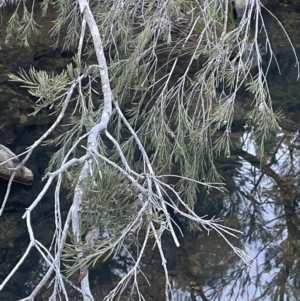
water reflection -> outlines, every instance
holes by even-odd
[[[299,192],[300,152],[300,139],[298,131],[288,131],[283,127],[282,132],[276,133],[271,137],[266,145],[266,155],[262,161],[256,156],[254,139],[248,134],[241,135],[235,134],[232,154],[230,158],[219,160],[220,168],[227,183],[228,192],[222,196],[222,208],[219,212],[218,216],[223,218],[224,223],[242,231],[243,235],[240,240],[228,238],[232,244],[244,249],[249,257],[246,263],[239,259],[225,241],[215,233],[200,233],[192,235],[187,232],[180,248],[176,249],[168,236],[164,237],[164,242],[172,284],[173,300],[270,300],[298,300],[300,292],[300,268],[299,264],[300,254]],[[164,276],[161,266],[159,255],[152,251],[150,246],[145,257],[143,270],[146,275],[140,277],[141,288],[146,300],[165,300],[164,291]],[[113,282],[117,281],[118,276],[113,263],[110,263]],[[233,162],[234,169],[221,168]],[[213,196],[206,196],[210,202],[217,202]],[[128,294],[121,300],[128,300]]]
[[[173,300],[242,300],[271,300],[298,300],[300,284],[300,269],[299,264],[300,252],[299,207],[300,137],[296,122],[290,122],[283,125],[282,131],[273,134],[266,144],[265,155],[263,161],[256,157],[254,140],[249,133],[234,133],[232,155],[228,158],[218,159],[217,165],[227,185],[227,192],[223,194],[216,192],[203,197],[198,208],[200,216],[206,213],[217,214],[225,224],[242,231],[241,239],[228,238],[232,244],[245,250],[249,257],[244,263],[217,233],[191,233],[184,231],[185,237],[181,241],[181,248],[176,248],[168,234],[163,237],[165,250],[172,287]],[[92,268],[91,279],[96,300],[102,300],[132,266],[137,250],[129,248],[123,250],[114,260]],[[165,278],[159,254],[152,249],[153,245],[149,244],[138,279],[140,290],[146,300],[165,300]],[[21,297],[27,295],[33,288],[35,283],[44,273],[42,262],[33,254],[30,258],[30,264],[20,270],[5,293],[18,291]],[[42,205],[48,213],[52,211],[51,193]],[[130,284],[121,300],[129,300],[132,292]],[[76,290],[68,287],[74,300],[81,300]],[[51,222],[43,218],[43,224],[49,224],[49,238],[52,234]],[[47,300],[48,292],[42,292],[38,300]],[[0,257],[8,260],[6,250]],[[5,297],[7,301],[16,300],[13,296]],[[41,225],[41,219],[37,217],[36,225]],[[201,206],[201,204],[212,204],[212,206]],[[17,190],[10,197],[16,197]],[[27,242],[23,238],[24,249]],[[41,237],[46,234],[44,228]],[[29,278],[24,280],[26,273]],[[14,212],[20,212],[16,207]],[[138,299],[135,294],[132,299]],[[14,202],[11,198],[10,205]],[[23,224],[20,229],[25,229]],[[11,263],[16,262],[11,258]]]
[[[221,300],[283,300],[287,298],[291,300],[298,300],[299,276],[298,262],[299,254],[298,199],[299,191],[298,187],[300,166],[296,163],[299,156],[298,146],[299,142],[298,132],[288,134],[279,134],[274,136],[269,143],[265,160],[261,162],[255,155],[255,145],[251,137],[237,137],[236,141],[237,149],[233,150],[231,158],[237,163],[234,173],[230,175],[232,179],[227,178],[229,192],[223,199],[224,208],[221,214],[230,224],[235,226],[243,232],[243,246],[246,252],[252,259],[246,264],[241,261],[237,262],[234,267],[227,264],[216,284],[202,288],[211,301],[217,298]],[[218,261],[221,268],[221,262],[226,262],[228,258],[223,251],[219,253]],[[202,251],[202,257],[206,258],[207,254]],[[216,239],[213,245],[219,244]]]
[[[299,100],[290,98],[290,92],[281,93],[283,89],[278,85],[271,85],[275,94],[274,107],[282,108],[288,119],[282,121],[282,130],[274,133],[266,143],[264,160],[257,159],[253,137],[249,133],[237,132],[232,134],[233,146],[231,157],[217,160],[218,169],[225,179],[227,192],[223,194],[214,193],[203,195],[198,208],[200,215],[207,214],[220,216],[226,225],[239,229],[243,233],[238,240],[228,236],[230,243],[245,250],[249,257],[244,263],[217,233],[189,233],[185,229],[180,248],[176,248],[168,234],[163,237],[164,244],[172,288],[172,298],[177,301],[190,300],[194,301],[219,300],[257,301],[262,300],[298,300],[300,295],[300,226],[299,211],[300,191],[299,178],[300,138],[298,121],[300,114]],[[35,183],[33,189],[22,188],[16,184],[8,205],[5,217],[9,226],[0,232],[0,278],[3,279],[20,256],[20,249],[25,249],[28,242],[25,225],[21,217],[25,209],[41,188],[41,183]],[[104,264],[99,264],[91,270],[91,281],[95,300],[102,300],[132,266],[137,250],[132,248],[123,250],[115,259]],[[153,244],[149,244],[138,279],[140,290],[146,300],[165,301],[165,278],[159,254],[153,250]],[[0,300],[15,301],[16,295],[24,297],[32,290],[45,271],[45,267],[36,254],[32,255],[0,297]],[[12,146],[25,147],[45,130],[40,128],[38,133],[31,125],[25,126],[7,124],[3,128],[2,135],[12,132],[11,127],[16,129],[16,139],[5,141]],[[43,228],[38,239],[44,237],[47,231],[47,241],[51,241],[53,228],[51,224],[52,200],[52,191],[41,204],[35,220],[35,226]],[[29,163],[36,174],[43,174],[49,158],[44,148],[40,148]],[[9,227],[19,229],[10,235],[14,243],[7,243],[5,239],[1,240],[1,232],[5,233]],[[129,285],[121,300],[130,300],[132,285]],[[75,289],[68,287],[73,300],[81,300]],[[49,293],[43,291],[35,300],[48,300]],[[4,194],[6,182],[0,179],[0,193]],[[75,282],[79,275],[74,275]],[[202,203],[211,204],[204,207]],[[25,198],[20,201],[20,195]],[[133,295],[132,300],[138,299]]]

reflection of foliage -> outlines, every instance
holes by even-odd
[[[229,189],[231,193],[227,195],[228,201],[228,209],[239,222],[240,228],[244,234],[245,247],[251,249],[253,260],[252,267],[241,263],[227,271],[222,280],[214,285],[211,295],[220,297],[218,292],[229,291],[231,300],[238,300],[242,297],[246,300],[256,301],[263,300],[298,300],[299,292],[300,266],[300,229],[298,204],[299,198],[299,176],[300,172],[299,165],[295,166],[295,162],[300,154],[298,150],[291,144],[295,142],[286,135],[278,137],[274,135],[272,142],[268,147],[268,153],[264,161],[260,161],[256,156],[238,149],[233,152],[240,165],[235,171],[234,178],[235,184]],[[251,291],[253,286],[257,288],[255,292]]]
[[[139,298],[143,299],[137,279],[147,242],[154,237],[165,275],[165,295],[168,299],[171,284],[161,239],[166,230],[170,232],[176,246],[180,245],[172,220],[170,210],[192,221],[197,226],[208,231],[215,230],[229,245],[236,254],[243,258],[244,253],[232,245],[223,233],[232,234],[234,230],[220,224],[218,219],[204,220],[194,212],[197,190],[201,184],[207,189],[222,187],[211,183],[221,181],[215,163],[215,157],[231,153],[231,131],[236,97],[240,88],[245,86],[253,96],[253,110],[245,117],[259,142],[258,150],[262,156],[265,137],[278,128],[278,115],[273,110],[259,48],[258,37],[263,35],[272,60],[273,54],[264,23],[260,24],[260,1],[250,1],[244,15],[244,20],[237,27],[233,21],[231,1],[216,0],[188,1],[183,0],[101,1],[89,3],[85,0],[71,1],[57,1],[50,2],[58,12],[51,32],[58,35],[66,28],[64,47],[76,46],[77,52],[73,63],[68,65],[62,73],[49,76],[44,72],[30,69],[28,75],[23,71],[10,77],[30,89],[30,93],[38,98],[36,110],[46,106],[54,109],[57,119],[29,150],[29,154],[51,134],[58,123],[65,119],[69,129],[49,142],[60,148],[51,160],[44,188],[25,214],[30,235],[29,249],[38,245],[31,228],[30,215],[53,181],[57,179],[55,194],[55,258],[51,258],[51,253],[39,247],[39,251],[49,263],[48,279],[55,270],[55,283],[52,300],[62,291],[68,299],[60,269],[60,258],[68,228],[72,225],[73,239],[71,248],[75,257],[75,267],[83,266],[90,262],[117,253],[131,234],[142,233],[139,251],[133,260],[133,265],[105,299],[112,300],[125,289],[131,279]],[[60,214],[60,194],[63,177],[72,189],[73,202],[64,226]],[[35,24],[32,12],[28,29],[15,17],[9,21],[8,31],[26,44]],[[90,295],[87,270],[81,283],[85,298]],[[42,14],[47,13],[49,1],[45,0],[42,5]],[[98,234],[106,232],[110,234],[101,241]],[[81,143],[86,145],[82,154]],[[90,62],[96,57],[96,65]]]

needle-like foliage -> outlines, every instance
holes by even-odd
[[[274,130],[278,129],[280,114],[273,111],[267,80],[267,67],[274,56],[261,12],[263,5],[259,0],[245,0],[245,12],[239,24],[234,18],[234,8],[231,1],[217,0],[114,0],[96,1],[44,0],[41,4],[41,12],[44,16],[51,6],[57,12],[51,34],[63,39],[65,48],[78,49],[73,61],[61,74],[51,74],[31,68],[27,73],[23,69],[16,75],[10,75],[10,79],[18,82],[37,98],[35,112],[47,107],[50,113],[56,112],[57,119],[47,132],[29,148],[27,156],[54,131],[59,122],[64,122],[64,132],[47,140],[58,148],[49,164],[45,187],[25,214],[31,241],[29,248],[36,247],[50,267],[39,287],[43,286],[54,270],[55,278],[52,301],[62,292],[67,299],[60,263],[68,229],[72,224],[72,241],[65,249],[63,257],[68,262],[67,271],[69,276],[79,269],[84,300],[93,300],[88,283],[88,264],[114,257],[122,248],[132,257],[129,247],[133,241],[139,246],[132,267],[104,300],[112,300],[125,289],[131,278],[138,296],[143,300],[137,281],[145,248],[153,239],[160,255],[166,279],[166,299],[170,298],[171,287],[161,237],[166,230],[170,233],[176,246],[180,246],[170,212],[176,212],[194,229],[215,230],[230,244],[237,255],[244,258],[243,252],[231,245],[225,235],[235,235],[234,230],[222,225],[218,219],[207,220],[199,217],[193,210],[198,198],[199,187],[222,189],[221,178],[215,165],[216,157],[229,155],[231,150],[230,136],[239,89],[247,89],[253,98],[252,109],[244,118],[245,124],[256,138],[258,155],[263,156],[265,138]],[[55,179],[57,179],[55,194],[55,241],[53,258],[36,240],[31,227],[30,214]],[[30,41],[30,35],[38,32],[33,13],[34,1],[29,11],[27,2],[1,1],[2,5],[18,5],[7,24],[7,40],[13,35],[26,46]],[[60,216],[60,194],[62,181],[68,189],[74,201],[64,225]],[[261,42],[268,53],[267,62],[261,55]],[[20,4],[23,3],[24,18],[20,19]],[[37,289],[25,300],[34,300]]]

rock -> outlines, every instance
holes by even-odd
[[[14,170],[20,163],[19,158],[17,158],[15,154],[5,146],[0,144],[0,177],[2,177],[6,179],[9,179]],[[31,183],[33,179],[33,175],[32,171],[24,166],[18,170],[14,178],[14,181],[19,182],[25,184],[31,184]],[[2,162],[6,162],[3,165]]]
[[[23,114],[21,115],[20,115],[19,119],[19,123],[22,124],[26,123],[28,119],[29,118],[25,115]]]

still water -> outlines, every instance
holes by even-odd
[[[249,133],[237,132],[232,134],[233,148],[231,157],[218,160],[220,172],[226,184],[227,193],[214,192],[203,196],[202,202],[209,204],[205,213],[200,205],[198,209],[199,214],[215,215],[222,219],[222,223],[241,231],[237,238],[227,237],[230,243],[246,252],[242,259],[236,255],[223,238],[214,232],[190,233],[183,224],[184,238],[180,239],[181,247],[177,249],[169,236],[165,234],[163,241],[171,279],[173,300],[181,301],[186,300],[236,300],[240,301],[253,300],[298,300],[300,296],[300,268],[299,264],[300,254],[299,187],[300,127],[296,121],[300,112],[296,110],[292,113],[286,110],[285,115],[289,117],[282,123],[282,131],[274,132],[266,144],[265,157],[261,161],[256,157],[254,141]],[[32,187],[24,187],[19,184],[14,184],[13,189],[4,218],[8,219],[9,227],[16,227],[8,243],[0,248],[1,277],[5,275],[20,256],[19,250],[25,248],[28,241],[24,223],[18,221],[26,206],[20,199],[32,200],[43,184],[37,179]],[[91,271],[91,281],[95,299],[100,301],[132,266],[131,255],[135,253],[135,249],[123,251],[113,260],[104,264],[95,266]],[[165,300],[164,291],[165,279],[159,255],[150,244],[143,260],[142,272],[139,276],[140,289],[146,300]],[[14,301],[26,296],[34,287],[46,271],[40,258],[33,252],[26,263],[20,269],[4,291],[1,300]],[[45,198],[34,218],[37,238],[47,241],[53,233],[51,193]],[[41,160],[37,165],[32,161],[29,166],[42,174],[42,166],[46,167],[47,158],[44,148],[38,156]],[[43,291],[35,300],[47,300],[52,291]],[[123,293],[122,301],[131,299],[130,288]],[[76,291],[69,286],[73,300],[81,300]],[[1,179],[1,193],[7,183]]]
[[[172,287],[172,299],[178,301],[190,300],[195,301],[220,300],[255,301],[300,300],[300,218],[299,213],[300,191],[300,123],[300,103],[298,99],[300,92],[299,84],[292,77],[279,75],[275,70],[274,74],[270,73],[270,88],[274,103],[274,108],[280,108],[285,117],[281,123],[281,129],[271,135],[265,146],[265,158],[259,159],[256,155],[254,138],[243,130],[232,133],[233,148],[231,156],[217,160],[217,165],[226,185],[227,192],[222,193],[214,191],[209,194],[203,194],[199,201],[198,214],[219,217],[222,223],[241,231],[237,238],[227,237],[229,243],[243,250],[246,255],[240,258],[223,238],[215,232],[207,232],[189,233],[183,219],[182,224],[184,237],[180,239],[181,247],[177,249],[169,236],[165,234],[163,241]],[[50,148],[38,148],[26,166],[32,169],[37,176],[33,186],[27,187],[15,183],[0,226],[0,281],[7,275],[25,250],[28,240],[25,223],[21,218],[25,209],[35,197],[42,187],[41,176],[54,149]],[[105,263],[96,265],[91,271],[91,285],[95,300],[102,300],[133,265],[131,254],[135,254],[135,249],[124,249],[115,259]],[[28,295],[45,273],[45,266],[39,256],[33,251],[0,295],[0,300],[15,301]],[[149,243],[138,278],[140,289],[146,300],[164,301],[165,278],[159,254]],[[21,126],[16,123],[8,123],[7,127],[17,136],[15,140],[8,135],[5,142],[16,152],[20,152],[35,140],[47,127],[46,116],[39,125]],[[52,191],[43,200],[33,218],[37,239],[48,244],[53,234],[53,216]],[[236,100],[241,106],[251,106],[251,96],[245,94]],[[47,301],[52,291],[43,290],[36,300]],[[137,300],[136,295],[130,297],[131,286],[124,293],[120,300]],[[83,300],[74,289],[68,286],[72,300]],[[3,198],[7,182],[0,179],[0,196]],[[67,210],[71,201],[66,199],[63,208]],[[292,63],[287,63],[284,71],[291,68]],[[13,113],[16,118],[21,114]]]

